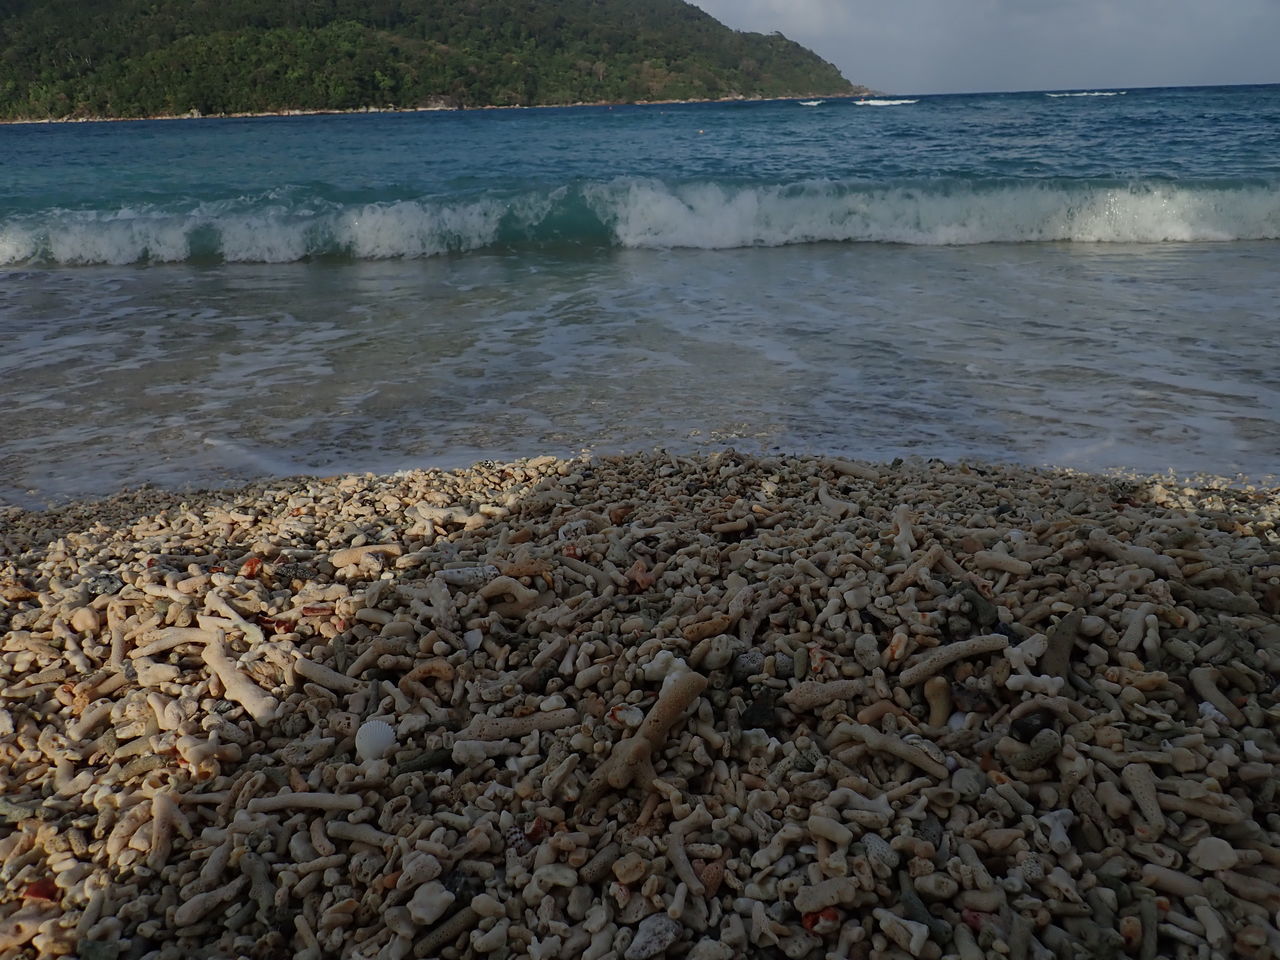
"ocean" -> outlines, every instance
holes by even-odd
[[[842,99],[807,105],[790,101],[0,126],[0,502],[29,506],[144,484],[217,486],[264,475],[382,471],[547,453],[724,447],[884,459],[911,455],[1109,470],[1268,477],[1280,466],[1280,85]]]

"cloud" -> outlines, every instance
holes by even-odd
[[[1280,34],[1280,4],[1272,0],[1231,0],[1223,5],[1191,0],[963,0],[693,0],[732,28],[765,31],[779,30],[836,64],[851,80],[893,92],[931,92],[1280,82],[1280,60],[1275,56],[1274,41]]]

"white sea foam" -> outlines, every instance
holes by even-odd
[[[242,262],[286,263],[303,259],[309,252],[309,234],[314,232],[314,224],[307,219],[291,215],[283,208],[268,209],[257,213],[228,215],[211,220],[209,224],[220,235],[220,252],[227,261]]]
[[[292,204],[280,201],[257,206],[251,199],[200,204],[183,211],[153,209],[106,212],[54,210],[0,224],[0,265],[36,260],[75,265],[182,261],[198,255],[233,262],[287,263],[322,255],[344,254],[360,259],[433,256],[452,251],[467,251],[495,244],[505,218],[518,224],[536,225],[564,195],[564,190],[510,200],[493,198],[450,204],[411,200],[342,207],[331,204]]]
[[[30,260],[37,255],[39,248],[39,240],[29,228],[16,224],[0,225],[0,265],[20,263]]]
[[[1046,96],[1053,98],[1092,97],[1108,97],[1125,95],[1128,91],[1087,91],[1081,92],[1047,93]]]
[[[453,250],[466,251],[489,245],[496,241],[505,209],[504,205],[495,200],[469,204],[434,206],[418,201],[366,205],[343,213],[334,224],[335,240],[359,259],[433,256]]]
[[[587,200],[623,246],[724,248],[822,241],[870,241],[926,245],[1045,241],[1119,242],[1209,241],[1280,238],[1280,189],[1260,187],[1189,189],[1173,185],[1071,189],[1062,186],[1021,184],[1001,187],[900,187],[852,191],[821,181],[790,187],[733,188],[712,184],[671,187],[652,180],[601,185],[588,192]]]
[[[48,229],[39,232],[28,225],[23,226],[35,247],[46,249],[48,257],[58,263],[75,264],[123,264],[141,261],[174,262],[185,260],[189,255],[188,223],[184,217],[164,214],[156,215],[130,208],[115,211],[53,211],[46,221]]]
[[[855,105],[866,106],[875,106],[879,107],[888,106],[906,105],[918,103],[918,99],[863,99],[854,101]]]
[[[1053,241],[1102,242],[1157,242],[1280,239],[1280,186],[1153,183],[1110,185],[1069,182],[929,183],[878,187],[827,181],[758,186],[711,182],[670,184],[654,179],[622,178],[507,198],[483,197],[465,201],[402,200],[346,206],[331,203],[271,202],[257,207],[245,201],[197,205],[186,210],[132,209],[111,212],[53,210],[0,223],[0,263],[120,264],[210,258],[236,262],[292,262],[322,255],[361,259],[412,258],[483,249],[502,243],[533,246],[553,242],[613,243],[621,247],[718,249],[828,241],[887,242],[920,245]]]

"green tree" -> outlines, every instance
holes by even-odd
[[[425,105],[443,101],[463,106],[739,96],[839,95],[856,92],[834,67],[783,36],[734,32],[682,0],[176,0],[4,0],[0,5],[0,118],[24,118],[200,112],[205,113]]]

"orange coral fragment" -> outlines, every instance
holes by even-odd
[[[1126,950],[1131,953],[1135,951],[1141,943],[1143,938],[1142,923],[1139,917],[1132,915],[1120,918],[1119,931],[1124,941]]]
[[[725,870],[725,857],[707,863],[700,868],[695,865],[695,871],[698,878],[705,888],[705,896],[710,898],[717,894],[723,881]]]
[[[643,559],[638,559],[626,572],[625,576],[633,583],[637,590],[646,591],[652,587],[656,579],[649,570]]]
[[[529,844],[534,845],[538,844],[546,835],[548,831],[548,824],[546,820],[540,816],[536,816],[532,822],[525,828],[525,837]]]
[[[832,932],[839,927],[841,920],[841,912],[833,906],[817,911],[807,913],[802,916],[802,922],[806,931],[822,934]]]
[[[501,575],[518,578],[541,576],[551,571],[551,562],[545,559],[536,559],[525,556],[515,558],[510,561],[496,563]]]

